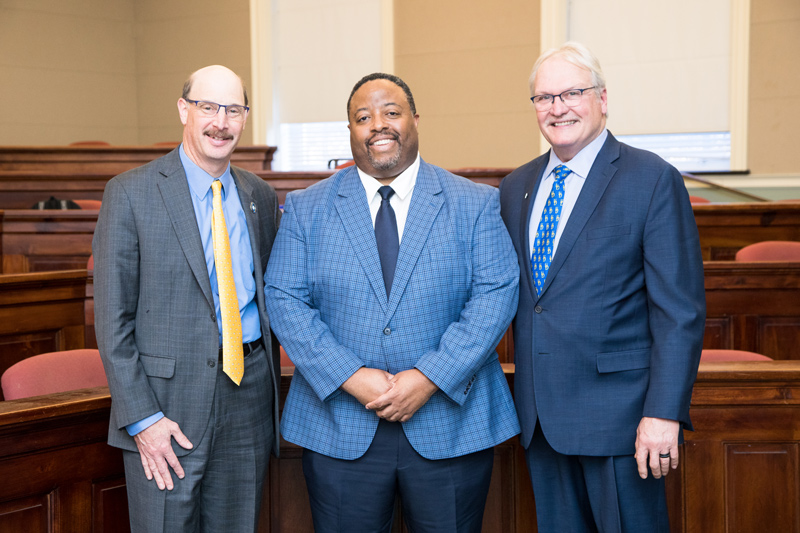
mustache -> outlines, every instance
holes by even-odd
[[[220,130],[215,127],[211,127],[205,130],[204,130],[203,134],[213,137],[219,138],[225,140],[229,140],[233,139],[233,135],[225,131]]]

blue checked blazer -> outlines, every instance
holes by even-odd
[[[296,367],[280,425],[285,440],[334,458],[355,459],[364,454],[374,437],[379,418],[339,387],[360,367],[378,368],[394,373],[416,367],[440,388],[403,426],[410,444],[427,459],[450,458],[488,448],[520,432],[513,402],[495,350],[517,307],[519,271],[512,243],[500,217],[498,190],[477,184],[421,161],[401,244],[391,296],[387,299],[367,198],[355,167],[350,167],[305,190],[290,192],[265,278],[267,305],[272,327]]]

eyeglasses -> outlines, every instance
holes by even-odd
[[[540,111],[549,110],[552,106],[556,97],[560,98],[564,105],[571,107],[576,107],[580,102],[584,91],[597,88],[593,86],[582,89],[571,89],[556,95],[547,94],[536,95],[530,98],[536,109]]]
[[[215,116],[221,107],[225,109],[225,113],[229,119],[236,121],[244,120],[249,110],[249,107],[235,104],[225,105],[207,101],[200,101],[184,98],[185,101],[195,104],[198,109],[206,116]]]

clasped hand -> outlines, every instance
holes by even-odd
[[[394,375],[379,369],[361,368],[348,379],[342,386],[343,390],[352,395],[368,409],[373,411],[379,417],[391,422],[406,422],[418,411],[439,388],[417,369],[412,369],[400,372]]]

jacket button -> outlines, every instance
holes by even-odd
[[[391,333],[391,328],[387,327],[383,330],[384,335],[390,335]]]
[[[214,368],[216,365],[216,361],[212,360],[214,359],[209,359],[207,363],[210,368]]]
[[[534,310],[536,311],[534,312],[541,314],[543,310],[541,306],[537,305]]]

